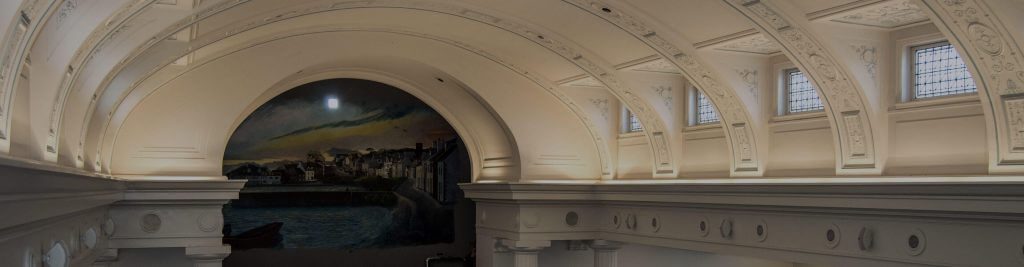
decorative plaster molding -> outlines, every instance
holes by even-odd
[[[876,47],[867,45],[851,45],[850,47],[858,54],[858,58],[864,65],[867,71],[871,77],[873,81],[877,84],[877,54]]]
[[[608,121],[609,105],[609,99],[599,98],[597,99],[590,99],[590,101],[598,110],[604,121]]]
[[[626,67],[624,69],[632,71],[650,72],[663,73],[676,74],[680,74],[680,70],[670,62],[659,56],[652,60],[646,61]]]
[[[1013,166],[1024,164],[1024,52],[1013,40],[1009,31],[1015,30],[1002,24],[984,3],[974,0],[948,0],[944,1],[915,1],[925,8],[937,20],[935,24],[942,30],[960,38],[949,38],[967,63],[981,95],[989,100],[982,101],[983,105],[991,105],[985,110],[993,110],[992,115],[987,117],[995,128],[988,131],[989,139],[996,141],[989,150],[990,172],[1021,172],[1020,166]]]
[[[60,0],[49,0],[45,1],[35,0],[24,0],[18,8],[20,12],[16,13],[8,27],[2,44],[6,44],[0,51],[0,150],[7,153],[10,143],[9,137],[11,128],[11,110],[13,95],[17,86],[19,77],[25,64],[25,60],[37,33],[43,24],[43,19],[59,5]]]
[[[65,108],[67,107],[67,98],[71,93],[85,66],[100,53],[103,47],[114,39],[119,33],[124,31],[129,27],[128,22],[136,17],[153,4],[157,0],[136,0],[121,7],[108,19],[106,24],[93,30],[75,53],[67,68],[67,72],[62,78],[50,115],[50,126],[47,147],[47,152],[55,155],[59,153],[60,136],[63,132],[62,125]],[[250,0],[231,0],[218,3],[200,12],[194,16],[188,16],[185,20],[197,21],[249,1]],[[92,113],[92,109],[97,102],[102,90],[94,94],[91,100],[90,107],[82,120],[88,120]],[[83,154],[84,148],[84,142],[79,141],[75,156],[76,160],[84,162]],[[179,23],[164,31],[174,29],[175,33],[187,26]],[[147,46],[155,45],[160,39],[151,39],[146,42]],[[82,132],[79,140],[85,140],[87,130]]]
[[[884,1],[845,12],[836,15],[831,21],[835,22],[892,29],[929,20],[927,14],[922,11],[920,7],[912,3],[908,0],[892,0],[890,1]]]
[[[562,0],[614,24],[643,42],[656,51],[664,58],[676,66],[679,71],[711,100],[719,110],[723,123],[728,126],[726,131],[732,157],[730,173],[736,175],[759,175],[763,172],[757,156],[756,143],[753,138],[753,131],[748,125],[751,121],[750,116],[734,91],[724,86],[715,73],[708,66],[695,56],[687,53],[669,42],[634,16],[624,13],[622,10],[597,0]]]
[[[949,177],[947,181],[907,181],[908,177],[887,177],[876,179],[889,182],[856,181],[824,182],[819,178],[793,179],[778,184],[758,179],[738,183],[734,180],[724,183],[684,182],[676,184],[462,184],[464,192],[477,203],[478,210],[504,219],[514,212],[545,218],[560,218],[570,210],[582,218],[593,218],[570,227],[559,220],[539,220],[531,227],[512,227],[503,220],[477,224],[477,233],[493,237],[544,241],[554,236],[571,240],[603,239],[726,254],[741,251],[756,255],[786,251],[785,258],[796,261],[807,259],[857,266],[922,265],[963,266],[1012,266],[1019,263],[1021,243],[1017,241],[1024,232],[1024,211],[1017,208],[1024,200],[1024,187],[1017,178],[988,184],[975,182],[986,178]],[[982,249],[969,255],[929,252],[925,247],[992,247],[994,243],[998,249]]]
[[[723,51],[740,52],[757,54],[762,55],[772,55],[781,52],[781,49],[776,42],[766,37],[762,34],[753,34],[721,43],[721,44],[714,46],[714,49]]]
[[[56,19],[56,24],[61,26],[66,19],[79,5],[78,0],[65,0],[63,4],[59,8]]]
[[[603,84],[598,80],[591,76],[583,76],[575,79],[571,78],[567,81],[561,83],[559,84],[563,86],[580,87],[604,88],[605,88],[604,84]]]
[[[142,231],[148,233],[153,233],[158,232],[162,225],[162,220],[159,215],[154,212],[148,212],[140,218],[139,224]]]
[[[764,2],[756,0],[723,0],[757,25],[763,33],[782,45],[787,54],[808,76],[818,88],[832,125],[834,140],[838,141],[836,152],[837,174],[847,174],[876,173],[881,170],[876,167],[872,127],[860,89],[841,64],[831,56],[827,49],[806,30],[792,23],[773,7]]]
[[[749,91],[755,99],[759,99],[758,86],[758,71],[754,69],[749,69],[745,68],[743,69],[735,69],[734,71],[741,77],[741,81],[746,85]]]
[[[652,86],[651,89],[662,99],[665,106],[670,112],[673,108],[672,102],[674,97],[672,93],[672,86],[659,85],[657,86]]]
[[[699,49],[709,48],[722,51],[750,53],[762,55],[769,55],[781,52],[781,49],[776,42],[767,38],[755,29],[746,30],[714,38],[704,41],[696,43],[694,46]]]
[[[347,1],[298,7],[279,11],[258,19],[242,22],[226,27],[222,34],[210,34],[193,40],[193,45],[186,52],[190,52],[236,34],[268,24],[301,16],[323,12],[368,7],[391,8],[408,8],[433,11],[476,21],[507,30],[542,46],[572,62],[605,85],[639,116],[645,125],[655,157],[655,172],[661,174],[675,173],[675,166],[670,149],[671,145],[664,133],[665,126],[660,117],[620,79],[614,75],[611,67],[600,65],[589,59],[596,57],[578,52],[583,50],[556,40],[556,36],[543,33],[508,19],[498,18],[488,14],[444,3],[421,2],[401,0],[370,1]],[[122,59],[115,69],[111,71],[101,84],[100,91],[108,87],[117,73],[154,43],[165,38],[152,38],[150,42],[132,52],[128,58]],[[164,66],[171,64],[183,54],[161,64],[131,84],[131,89]],[[195,23],[196,19],[191,17],[174,25],[189,25]],[[101,137],[105,135],[110,122],[110,113],[103,125]],[[120,96],[115,105],[115,110],[127,96],[128,91]],[[605,175],[610,175],[611,165],[605,165]],[[94,112],[96,102],[90,104],[89,113]],[[174,34],[169,28],[164,35]],[[92,116],[87,114],[87,125]],[[105,138],[98,138],[102,143]],[[606,161],[606,154],[601,162]],[[599,135],[594,137],[600,141]]]

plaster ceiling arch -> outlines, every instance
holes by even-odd
[[[185,95],[185,91],[201,94],[195,88],[212,86],[219,88],[226,86],[218,79],[238,79],[239,75],[255,75],[269,78],[293,73],[297,68],[303,69],[306,63],[313,64],[308,56],[284,59],[270,50],[284,53],[283,47],[305,51],[316,49],[339,49],[343,51],[365,51],[358,48],[388,43],[402,44],[395,51],[405,51],[404,57],[419,53],[426,58],[418,58],[415,62],[434,62],[443,57],[458,62],[473,63],[458,70],[458,64],[431,64],[442,68],[439,72],[451,74],[453,80],[461,80],[470,88],[477,90],[485,101],[493,103],[497,113],[511,118],[506,120],[519,145],[524,166],[522,176],[534,179],[600,178],[600,163],[592,141],[577,138],[587,134],[585,127],[556,100],[544,96],[544,89],[529,85],[528,79],[511,73],[498,64],[482,64],[487,60],[464,50],[427,40],[415,41],[399,38],[394,34],[361,32],[357,33],[326,33],[282,39],[278,38],[260,47],[242,50],[224,58],[207,63],[177,79],[167,79],[173,83],[156,92],[183,98],[207,99],[215,96]],[[148,170],[137,169],[145,163],[123,165],[138,149],[127,144],[141,144],[136,136],[143,136],[136,124],[140,121],[162,121],[153,117],[171,111],[155,112],[145,106],[161,105],[175,101],[160,100],[169,96],[149,96],[144,98],[144,102],[130,109],[122,109],[114,114],[112,122],[124,121],[123,126],[113,125],[108,136],[116,137],[106,139],[104,147],[115,147],[109,154],[111,165],[111,173],[141,175],[150,174]],[[336,55],[332,62],[345,62],[352,65],[337,67],[356,67],[381,70],[392,68],[411,68],[417,64],[384,60],[382,56],[399,57],[404,55],[393,51],[380,51],[373,53],[360,52],[360,57]],[[409,78],[431,73],[421,69],[394,71],[394,76]],[[261,65],[250,61],[277,62],[273,69],[253,67]],[[179,167],[173,169],[191,169],[206,168],[208,172],[218,164],[207,164],[201,166]],[[463,56],[443,52],[432,46],[443,46],[450,50],[458,50]],[[521,107],[526,100],[533,105],[531,110],[516,109],[514,113],[508,109]],[[333,44],[329,46],[305,47],[298,45],[312,43]],[[462,74],[468,69],[481,70],[471,77]],[[360,43],[338,43],[337,40],[368,40]],[[571,155],[569,159],[545,158],[552,155]],[[159,164],[173,164],[174,159],[162,158]],[[502,80],[502,85],[487,86],[493,80]],[[499,163],[508,156],[489,157]],[[433,52],[423,55],[410,47]],[[210,150],[204,153],[214,156],[223,152]],[[472,117],[475,112],[452,112]],[[147,83],[163,83],[159,81],[147,81],[140,85],[148,87]],[[224,66],[242,66],[230,70]],[[135,114],[159,114],[139,117]],[[434,80],[433,76],[418,80]],[[486,156],[482,166],[488,167]],[[508,99],[499,103],[494,99]],[[234,103],[220,103],[231,107]],[[244,81],[255,84],[260,81]],[[496,163],[495,168],[504,166]],[[217,75],[216,80],[209,75]],[[206,84],[195,84],[200,81]]]
[[[257,41],[252,44],[246,44],[223,51],[221,55],[214,56],[201,62],[196,62],[187,68],[171,70],[171,76],[177,77],[212,60],[255,45],[269,40],[301,35],[328,32],[378,32],[409,36],[431,40],[457,47],[485,58],[506,68],[531,81],[551,94],[564,103],[581,121],[587,128],[594,140],[603,171],[602,176],[612,173],[607,144],[603,141],[603,137],[598,133],[594,123],[581,107],[575,103],[570,98],[560,91],[554,85],[540,77],[536,76],[533,72],[514,65],[488,52],[457,41],[420,33],[389,29],[358,28],[346,27],[314,27],[305,29],[291,29],[286,35],[270,37],[266,39]],[[148,95],[173,79],[164,79],[164,82],[156,87],[145,89],[136,89],[129,93]],[[131,110],[134,104],[124,104],[121,109]],[[140,82],[136,88],[142,87],[146,83]],[[136,97],[138,102],[146,96]],[[149,77],[157,74],[153,73]]]
[[[973,0],[963,1],[913,1],[925,11],[940,30],[956,48],[966,64],[976,84],[983,108],[986,121],[989,162],[988,170],[992,173],[1012,173],[1024,170],[1024,132],[1024,100],[1020,96],[1024,91],[1024,52],[1014,38],[1014,32],[1019,36],[1024,29],[1020,16],[1012,17],[1001,17],[993,10],[993,6],[1012,10],[1013,3],[997,1],[984,2]],[[1024,9],[1018,5],[1018,10]]]
[[[578,105],[542,77],[536,76],[538,72],[524,69],[498,57],[484,50],[473,47],[468,44],[435,36],[407,31],[383,29],[325,27],[321,26],[305,29],[296,29],[289,27],[290,34],[304,34],[319,31],[371,31],[388,32],[424,38],[446,43],[466,50],[487,58],[529,79],[545,89],[562,102],[580,118],[590,131],[591,138],[595,139],[595,145],[600,152],[603,171],[602,176],[609,176],[614,173],[612,165],[609,161],[608,147],[602,136],[598,133],[593,121],[582,110]],[[153,76],[159,71],[167,68],[168,62],[164,62],[137,80],[134,84],[141,84],[141,81]],[[179,58],[202,48],[202,46],[182,53],[186,53],[169,56],[171,58]],[[192,68],[189,67],[185,69],[173,68],[174,72],[183,72]],[[238,47],[232,47],[231,49],[238,49]],[[65,145],[71,142],[65,141]],[[131,93],[126,91],[125,95]]]
[[[702,60],[691,47],[687,49],[675,45],[667,38],[650,27],[651,23],[632,15],[621,8],[596,0],[563,0],[614,25],[628,33],[654,50],[664,59],[677,68],[692,85],[709,97],[719,114],[725,129],[727,143],[731,149],[730,176],[761,176],[765,171],[759,159],[763,151],[758,150],[758,140],[765,139],[757,134],[760,123],[754,120],[743,101],[738,97],[735,89],[722,82],[720,76]]]
[[[779,44],[786,55],[813,83],[824,106],[832,131],[836,173],[840,175],[851,175],[880,174],[884,164],[876,153],[876,141],[883,138],[881,131],[876,131],[873,123],[878,123],[873,111],[861,88],[844,65],[840,64],[830,50],[821,43],[818,38],[799,21],[788,15],[776,5],[760,1],[730,0],[721,0],[742,14],[767,37]]]
[[[441,5],[448,10],[441,10],[434,6],[415,6],[415,9],[422,10],[428,8],[436,8],[429,11],[452,15],[487,23],[518,34],[539,44],[543,45],[554,52],[562,54],[567,60],[571,60],[576,64],[583,67],[589,67],[591,72],[605,71],[591,60],[577,55],[576,50],[564,46],[559,42],[551,41],[554,37],[550,35],[545,39],[544,35],[533,35],[537,32],[515,23],[505,20],[487,20],[483,21],[461,15],[466,14],[467,10],[445,5]],[[668,167],[672,165],[669,139],[664,134],[663,127],[649,126],[653,142],[657,148],[656,154],[659,159],[658,164],[664,177],[667,173]],[[261,23],[273,22],[299,16],[303,14],[292,11],[281,12],[287,15],[277,15],[264,18]],[[618,88],[626,94],[632,94],[627,90],[623,90],[623,85],[609,72],[602,72],[601,76],[610,79],[609,83],[617,84],[612,88]],[[236,29],[228,30],[229,33],[236,33],[259,26],[260,22],[243,24],[243,29]],[[634,104],[643,103],[642,99],[634,95],[630,95],[625,100]],[[391,5],[374,6],[381,8],[395,8],[395,4],[400,8],[408,9],[410,7],[403,7],[396,2]],[[363,3],[345,3],[357,6],[347,8],[358,8],[365,7]],[[315,8],[302,8],[301,10],[311,12],[320,11]],[[342,9],[347,6],[332,5],[330,8]],[[648,119],[658,119],[657,115],[651,114]],[[113,80],[108,76],[107,81]],[[638,111],[637,114],[644,114]]]
[[[57,0],[25,0],[19,5],[17,13],[11,14],[11,21],[8,25],[3,40],[6,45],[0,49],[0,151],[7,153],[10,149],[10,138],[12,115],[11,107],[18,81],[17,77],[22,71],[27,54],[34,42],[39,31],[45,23],[46,19],[56,11],[61,1]],[[28,116],[28,114],[22,114],[21,116]]]

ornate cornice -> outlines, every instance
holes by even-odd
[[[750,116],[734,91],[727,87],[709,67],[694,55],[685,52],[665,39],[637,18],[607,4],[596,0],[562,0],[602,18],[629,33],[653,49],[678,68],[687,79],[708,96],[719,112],[726,127],[727,139],[730,145],[732,156],[730,172],[734,174],[740,173],[755,174],[761,173],[754,133],[752,129]]]
[[[796,65],[809,76],[819,90],[832,126],[834,139],[838,142],[837,148],[837,174],[860,173],[866,169],[872,173],[877,173],[875,149],[871,119],[858,86],[844,68],[809,31],[793,23],[774,7],[757,0],[723,0],[752,21],[763,33],[783,46],[783,50]]]
[[[993,113],[987,117],[996,128],[989,131],[989,139],[994,141],[994,148],[990,148],[990,172],[1018,172],[1022,170],[1019,165],[1024,165],[1024,56],[1020,47],[1012,38],[1009,28],[1001,23],[992,12],[982,1],[972,0],[944,0],[942,1],[916,1],[936,19],[936,25],[945,31],[959,38],[949,38],[950,42],[955,45],[971,71],[980,93],[989,100],[981,102]]]

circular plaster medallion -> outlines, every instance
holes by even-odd
[[[917,256],[923,253],[926,247],[927,242],[924,233],[919,229],[914,229],[907,234],[905,239],[906,241],[905,246],[908,254],[913,256]]]
[[[140,226],[143,231],[149,233],[153,233],[159,230],[162,225],[162,220],[158,214],[152,213],[147,213],[141,217],[140,222]]]
[[[637,219],[636,215],[631,213],[632,214],[628,214],[626,220],[626,225],[627,229],[634,230],[638,229],[637,228]]]
[[[966,28],[971,39],[975,40],[975,43],[979,49],[993,56],[1001,54],[1003,46],[1002,38],[996,33],[996,31],[985,25],[980,23],[972,23]]]
[[[754,232],[758,242],[762,242],[766,240],[768,232],[768,230],[767,225],[765,221],[761,220],[756,224],[754,228]]]
[[[825,243],[826,247],[831,248],[835,248],[840,243],[841,237],[841,232],[839,227],[835,224],[831,224],[825,231]]]
[[[565,224],[571,227],[578,225],[579,221],[579,215],[574,211],[569,211],[565,216]]]
[[[200,215],[197,219],[198,226],[201,231],[206,232],[213,232],[219,229],[223,224],[223,220],[221,214],[209,213],[205,213]]]
[[[98,241],[98,235],[95,229],[94,228],[90,228],[83,232],[80,237],[82,245],[84,245],[87,249],[91,249],[94,248]]]
[[[705,217],[701,217],[697,225],[697,229],[700,236],[705,237],[709,234],[709,230],[710,226],[709,220]]]
[[[49,267],[67,267],[69,263],[69,254],[66,245],[62,241],[58,241],[53,244],[47,251],[45,255],[43,255],[43,260],[44,266]]]
[[[720,225],[720,233],[722,237],[727,239],[732,237],[733,229],[733,222],[732,220],[727,218],[728,219],[723,219]]]
[[[858,238],[858,242],[860,250],[864,251],[868,251],[872,249],[873,245],[874,234],[872,229],[867,227],[863,227],[860,231]]]
[[[656,215],[654,215],[650,220],[650,224],[652,231],[656,233],[659,232],[663,223],[660,219],[660,217]]]
[[[612,223],[615,229],[617,229],[621,227],[622,223],[622,217],[620,213],[615,213],[612,217]]]
[[[116,229],[114,221],[112,219],[108,218],[101,226],[104,235],[108,236],[108,237],[113,235],[114,234]]]

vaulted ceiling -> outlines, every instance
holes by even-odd
[[[1024,3],[1018,0],[794,0],[790,1],[722,0],[711,1],[485,0],[431,1],[395,0],[25,0],[0,2],[0,29],[4,29],[0,73],[0,150],[11,157],[137,179],[165,176],[219,177],[225,144],[237,125],[255,108],[281,92],[307,82],[340,77],[368,79],[391,84],[422,99],[450,121],[469,146],[476,181],[509,180],[796,176],[1019,173],[1024,147],[1024,99],[1024,60],[1019,41],[1024,39]],[[928,104],[905,103],[900,100],[903,45],[928,38],[950,40],[967,63],[980,91],[977,96]],[[793,65],[809,75],[827,108],[820,116],[777,116],[777,71]],[[690,126],[690,86],[710,97],[723,122],[714,126]],[[643,134],[620,134],[622,108],[635,113],[644,126]]]

